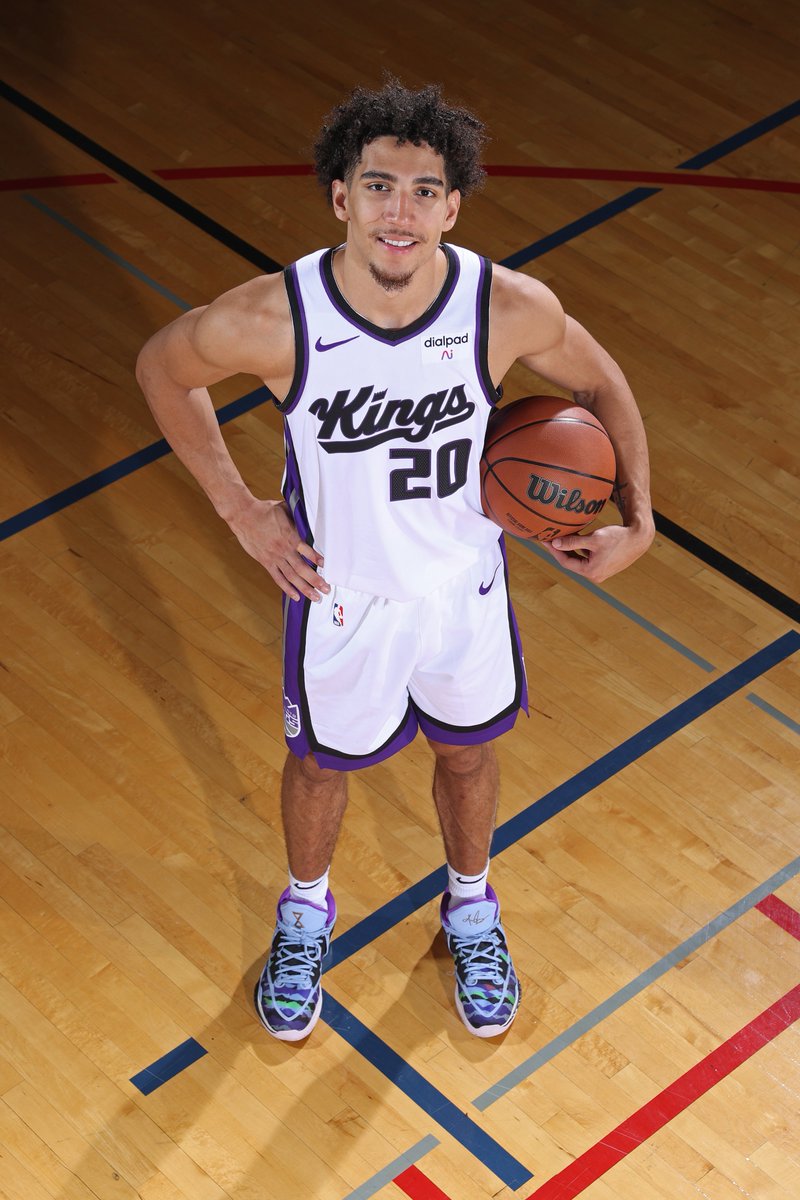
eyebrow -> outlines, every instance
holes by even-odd
[[[384,180],[390,182],[397,182],[398,178],[396,175],[386,172],[375,170],[366,170],[359,176],[363,179],[375,179]],[[432,176],[415,177],[412,182],[416,185],[427,185],[444,187],[444,181],[438,177]]]

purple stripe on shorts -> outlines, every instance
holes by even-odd
[[[305,758],[310,751],[309,734],[309,719],[302,678],[303,654],[305,639],[305,628],[309,606],[312,602],[304,597],[294,602],[285,594],[283,604],[283,696],[285,741],[290,750],[300,758]]]
[[[400,751],[415,738],[418,728],[417,715],[410,704],[406,716],[399,730],[381,747],[373,753],[362,756],[340,754],[332,748],[324,747],[313,749],[314,757],[318,765],[324,768],[343,771],[351,771],[374,765],[387,759]]]
[[[509,572],[504,535],[501,534],[498,542],[503,560],[508,600],[508,609],[511,628],[516,646],[516,656],[517,668],[521,675],[521,686],[519,706],[529,716],[529,704],[527,680],[521,639],[517,622],[510,595],[509,580]]]
[[[417,711],[417,717],[420,729],[428,737],[447,745],[477,745],[493,740],[513,727],[521,709],[515,705],[512,710],[491,724],[471,729],[455,729],[451,727],[438,725],[435,720]]]

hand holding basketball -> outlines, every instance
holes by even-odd
[[[545,543],[545,547],[562,567],[595,583],[601,583],[629,566],[646,551],[652,541],[652,531],[619,525],[608,525],[584,535],[563,535]]]

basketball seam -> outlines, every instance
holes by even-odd
[[[595,480],[610,485],[613,489],[614,479],[581,471],[555,463],[550,463],[531,459],[508,456],[503,458],[495,459],[490,463],[486,461],[486,469],[496,474],[496,468],[505,463],[517,463],[551,469],[565,475],[576,475],[582,478]]]

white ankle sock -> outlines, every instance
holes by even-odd
[[[329,868],[318,879],[311,881],[298,880],[289,871],[290,895],[293,900],[307,900],[320,907],[324,907],[328,890]]]
[[[489,866],[488,860],[483,872],[477,875],[465,875],[456,871],[448,863],[448,890],[452,896],[458,900],[485,896]]]

